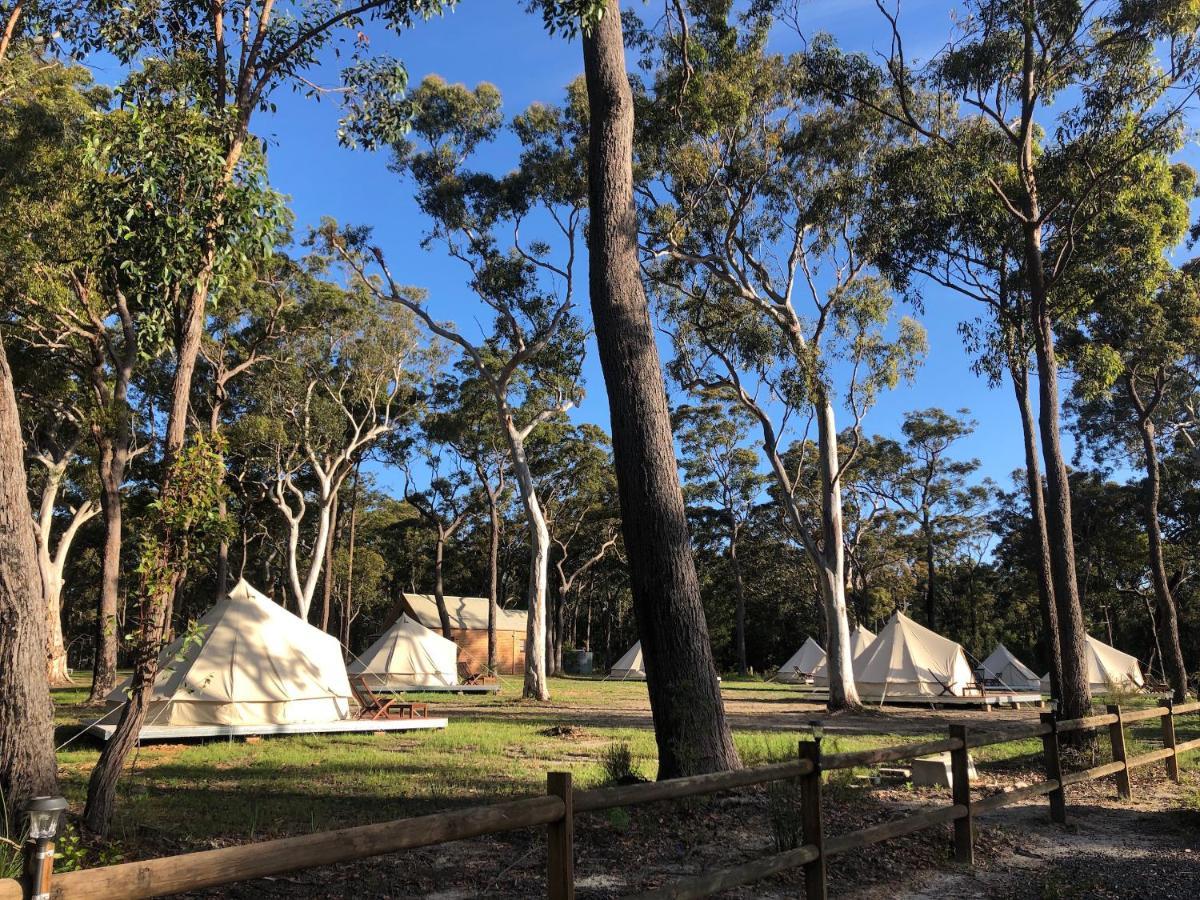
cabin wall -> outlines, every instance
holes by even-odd
[[[518,675],[524,673],[525,657],[524,649],[526,636],[524,631],[497,630],[497,666],[500,674]],[[451,629],[451,638],[460,647],[460,660],[469,664],[472,669],[481,671],[486,665],[488,654],[488,635],[486,629]]]

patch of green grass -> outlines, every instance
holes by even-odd
[[[609,711],[647,709],[645,683],[557,677],[552,683],[553,707],[519,699],[520,679],[506,679],[500,696],[424,695],[432,705],[456,704],[448,729],[435,731],[280,736],[247,741],[212,740],[182,744],[149,744],[139,749],[121,786],[113,837],[132,853],[146,855],[228,841],[245,841],[412,816],[544,792],[548,771],[572,771],[577,786],[584,789],[605,783],[605,754],[611,746],[628,747],[630,768],[651,779],[657,771],[657,749],[652,730],[641,721],[629,725]],[[799,717],[791,728],[736,729],[733,736],[744,765],[753,766],[797,758],[798,742],[808,736]],[[944,738],[945,730],[901,735],[888,730],[888,720],[881,717],[877,734],[827,732],[822,747],[827,754]],[[75,810],[82,806],[88,778],[98,756],[98,746],[81,739],[58,753],[63,787]],[[1041,741],[1033,738],[973,750],[979,763],[1040,764]],[[82,706],[89,689],[83,684],[55,691],[58,723],[68,725],[92,721],[104,710]],[[726,682],[721,687],[726,699],[790,699],[791,687],[758,681]],[[1157,732],[1157,721],[1134,725],[1130,739],[1150,741]],[[1200,732],[1200,715],[1179,720],[1180,741]],[[563,717],[562,708],[595,713]],[[614,824],[625,814],[614,812]]]

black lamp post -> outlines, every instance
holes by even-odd
[[[59,830],[63,813],[68,807],[67,801],[61,797],[37,797],[29,801],[24,807],[28,822],[28,829],[26,855],[26,872],[30,889],[29,897],[33,900],[48,900],[55,852],[55,839]]]

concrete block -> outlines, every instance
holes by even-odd
[[[912,782],[914,787],[952,787],[952,775],[951,754],[948,752],[940,754],[917,758],[911,762]],[[976,778],[976,772],[973,761],[969,759],[968,769],[970,778]]]

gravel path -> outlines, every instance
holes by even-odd
[[[1200,891],[1200,774],[1184,771],[1182,785],[1167,783],[1156,765],[1150,772],[1135,772],[1133,801],[1117,800],[1110,780],[1071,788],[1068,793],[1068,824],[1062,827],[1049,823],[1045,801],[1011,807],[981,819],[984,828],[1005,834],[1009,851],[978,858],[975,871],[945,870],[914,880],[901,889],[870,886],[846,895],[857,900],[956,900],[960,898],[1043,900],[1050,898],[1154,898],[1158,900],[1193,900]]]

